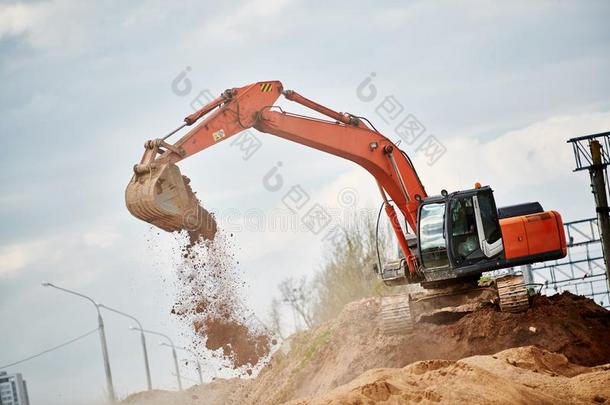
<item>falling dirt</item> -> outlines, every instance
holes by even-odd
[[[272,339],[256,316],[242,301],[244,283],[237,269],[238,263],[234,255],[230,238],[221,232],[217,232],[213,240],[198,239],[196,244],[184,242],[177,254],[180,258],[178,268],[178,292],[172,313],[191,331],[192,345],[191,349],[204,357],[203,353],[211,351],[212,356],[222,360],[225,365],[238,371],[242,374],[251,374],[254,367],[262,367],[261,361],[267,357],[272,347]]]
[[[206,316],[202,321],[195,321],[194,326],[197,334],[205,334],[206,338],[206,347],[210,350],[216,351],[222,349],[223,355],[232,359],[235,367],[241,367],[247,365],[255,365],[270,352],[271,340],[266,334],[255,334],[245,325],[232,319],[214,317]]]
[[[308,331],[301,332],[287,339],[255,378],[240,379],[242,385],[237,386],[235,380],[225,380],[232,387],[223,398],[215,397],[215,402],[206,401],[207,384],[189,390],[199,399],[189,400],[177,394],[167,402],[149,402],[156,405],[175,403],[194,404],[224,403],[245,404],[277,404],[287,402],[295,404],[309,404],[437,402],[448,403],[598,403],[610,401],[610,366],[610,346],[606,343],[610,332],[610,312],[586,298],[566,293],[550,297],[536,296],[527,312],[519,314],[502,313],[492,304],[449,324],[419,324],[412,333],[401,336],[385,336],[380,331],[378,320],[379,298],[371,298],[348,304],[339,317]],[[212,382],[217,391],[223,380]]]
[[[188,213],[183,216],[183,224],[189,235],[189,248],[206,241],[213,241],[218,231],[217,223],[214,215],[205,209],[190,185],[191,180],[187,176],[182,175],[190,207],[185,211]]]

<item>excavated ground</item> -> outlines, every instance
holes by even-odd
[[[125,401],[130,404],[187,404],[230,403],[273,404],[287,402],[307,404],[330,403],[403,403],[408,400],[425,402],[516,403],[562,403],[610,401],[610,372],[608,367],[593,367],[610,363],[610,347],[606,340],[610,332],[610,313],[589,299],[565,293],[551,297],[538,296],[533,299],[532,308],[523,314],[502,313],[490,305],[447,325],[419,324],[413,333],[402,336],[385,336],[380,333],[378,322],[379,299],[372,298],[349,304],[338,318],[309,331],[300,333],[287,340],[255,379],[217,381],[179,394],[161,393],[145,399],[138,393]]]
[[[441,403],[488,404],[494,403],[555,405],[585,403],[602,403],[610,399],[610,366],[584,367],[570,363],[564,355],[552,353],[533,346],[505,350],[493,356],[476,356],[457,361],[441,360],[430,360],[417,362],[403,368],[369,370],[351,382],[319,397],[291,402],[292,405],[336,404],[368,404]]]

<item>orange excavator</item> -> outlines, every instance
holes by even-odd
[[[450,193],[444,190],[438,196],[428,196],[410,159],[397,145],[380,133],[365,118],[335,111],[306,98],[292,90],[284,90],[280,81],[266,81],[226,90],[220,96],[186,118],[181,126],[164,137],[146,142],[144,154],[139,164],[134,165],[134,174],[126,189],[126,206],[134,216],[167,231],[188,230],[192,240],[214,238],[216,226],[213,216],[201,206],[190,187],[188,178],[182,176],[176,163],[243,131],[252,128],[350,160],[366,169],[376,180],[387,216],[396,236],[402,254],[399,259],[379,266],[377,271],[386,285],[421,284],[421,291],[385,297],[381,302],[381,328],[388,334],[399,333],[410,330],[415,322],[434,319],[440,314],[469,312],[486,302],[497,302],[503,311],[520,312],[529,308],[528,291],[521,276],[504,276],[486,283],[479,282],[483,272],[561,258],[566,256],[566,243],[561,216],[557,211],[544,211],[539,203],[528,203],[497,209],[492,188],[477,183],[474,188]],[[273,104],[282,96],[330,118],[326,120],[286,112]],[[181,129],[197,124],[173,145],[166,140]],[[404,229],[395,206],[406,222]]]

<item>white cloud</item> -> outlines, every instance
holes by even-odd
[[[0,38],[14,36],[23,36],[27,44],[35,48],[50,48],[71,49],[84,46],[90,38],[85,31],[93,29],[92,19],[96,16],[94,8],[87,5],[87,3],[74,0],[52,0],[29,3],[14,3],[0,6]]]
[[[65,257],[65,246],[71,243],[67,234],[57,234],[50,236],[44,236],[39,238],[35,238],[21,243],[16,243],[0,248],[0,276],[10,276],[19,272],[26,271],[39,263],[43,262],[46,264],[61,262]]]
[[[206,22],[203,31],[202,36],[215,42],[223,40],[231,40],[233,41],[247,39],[253,40],[252,35],[257,34],[269,35],[281,32],[282,20],[279,15],[285,8],[289,4],[289,0],[248,0],[238,7],[231,7],[232,12],[224,15],[217,15],[210,19]]]
[[[454,139],[446,143],[447,153],[433,167],[429,167],[419,155],[414,160],[429,194],[438,194],[442,188],[449,190],[460,188],[471,188],[476,181],[494,186],[506,193],[515,192],[525,186],[539,186],[541,194],[548,190],[547,186],[549,182],[565,176],[572,176],[571,172],[574,167],[574,160],[571,146],[566,143],[568,139],[577,136],[606,131],[610,128],[610,112],[554,117],[518,130],[511,131],[489,141],[484,141],[474,138]]]
[[[0,247],[0,277],[7,276],[30,270],[44,268],[68,279],[73,283],[83,280],[95,279],[100,273],[101,269],[93,270],[99,266],[89,266],[87,272],[80,271],[81,263],[91,262],[92,258],[101,253],[101,249],[112,247],[121,248],[116,246],[116,242],[121,240],[121,234],[113,227],[106,225],[90,225],[89,230],[83,233],[79,228],[67,230],[63,232],[45,235],[22,242]],[[104,265],[100,262],[100,266]]]
[[[11,193],[7,193],[1,196],[0,197],[0,206],[3,209],[14,207],[18,206],[27,202],[28,195],[24,192],[13,192]]]
[[[8,275],[24,268],[28,265],[32,258],[32,250],[26,245],[12,245],[2,248],[0,251],[0,276]]]
[[[113,245],[116,241],[120,239],[121,235],[118,233],[110,229],[94,229],[83,234],[83,240],[86,245],[90,247],[107,248]]]
[[[529,16],[539,14],[546,12],[552,7],[558,6],[555,2],[547,0],[540,0],[536,2],[528,2],[524,3],[518,2],[504,2],[492,3],[481,0],[471,1],[471,7],[464,7],[464,12],[474,20],[487,20],[497,18],[502,18],[518,16]]]
[[[33,26],[35,19],[33,6],[20,3],[16,3],[14,4],[0,5],[0,40],[4,37],[22,34]]]

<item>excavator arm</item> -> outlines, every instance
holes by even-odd
[[[140,163],[134,167],[134,175],[126,191],[127,206],[133,215],[145,221],[170,231],[185,229],[208,238],[213,237],[215,226],[210,215],[200,207],[188,185],[188,181],[183,181],[176,163],[237,134],[246,129],[253,128],[352,161],[367,170],[376,180],[385,203],[385,208],[409,267],[411,274],[418,270],[415,255],[409,249],[404,232],[390,200],[398,207],[412,230],[416,230],[419,201],[426,197],[426,192],[408,157],[390,140],[364,123],[362,119],[349,114],[337,112],[312,101],[291,90],[284,90],[280,81],[267,81],[227,90],[219,97],[184,119],[184,126],[198,124],[175,143],[169,145],[164,138],[145,143],[145,153]],[[273,105],[281,95],[332,119],[326,120],[288,113]]]

